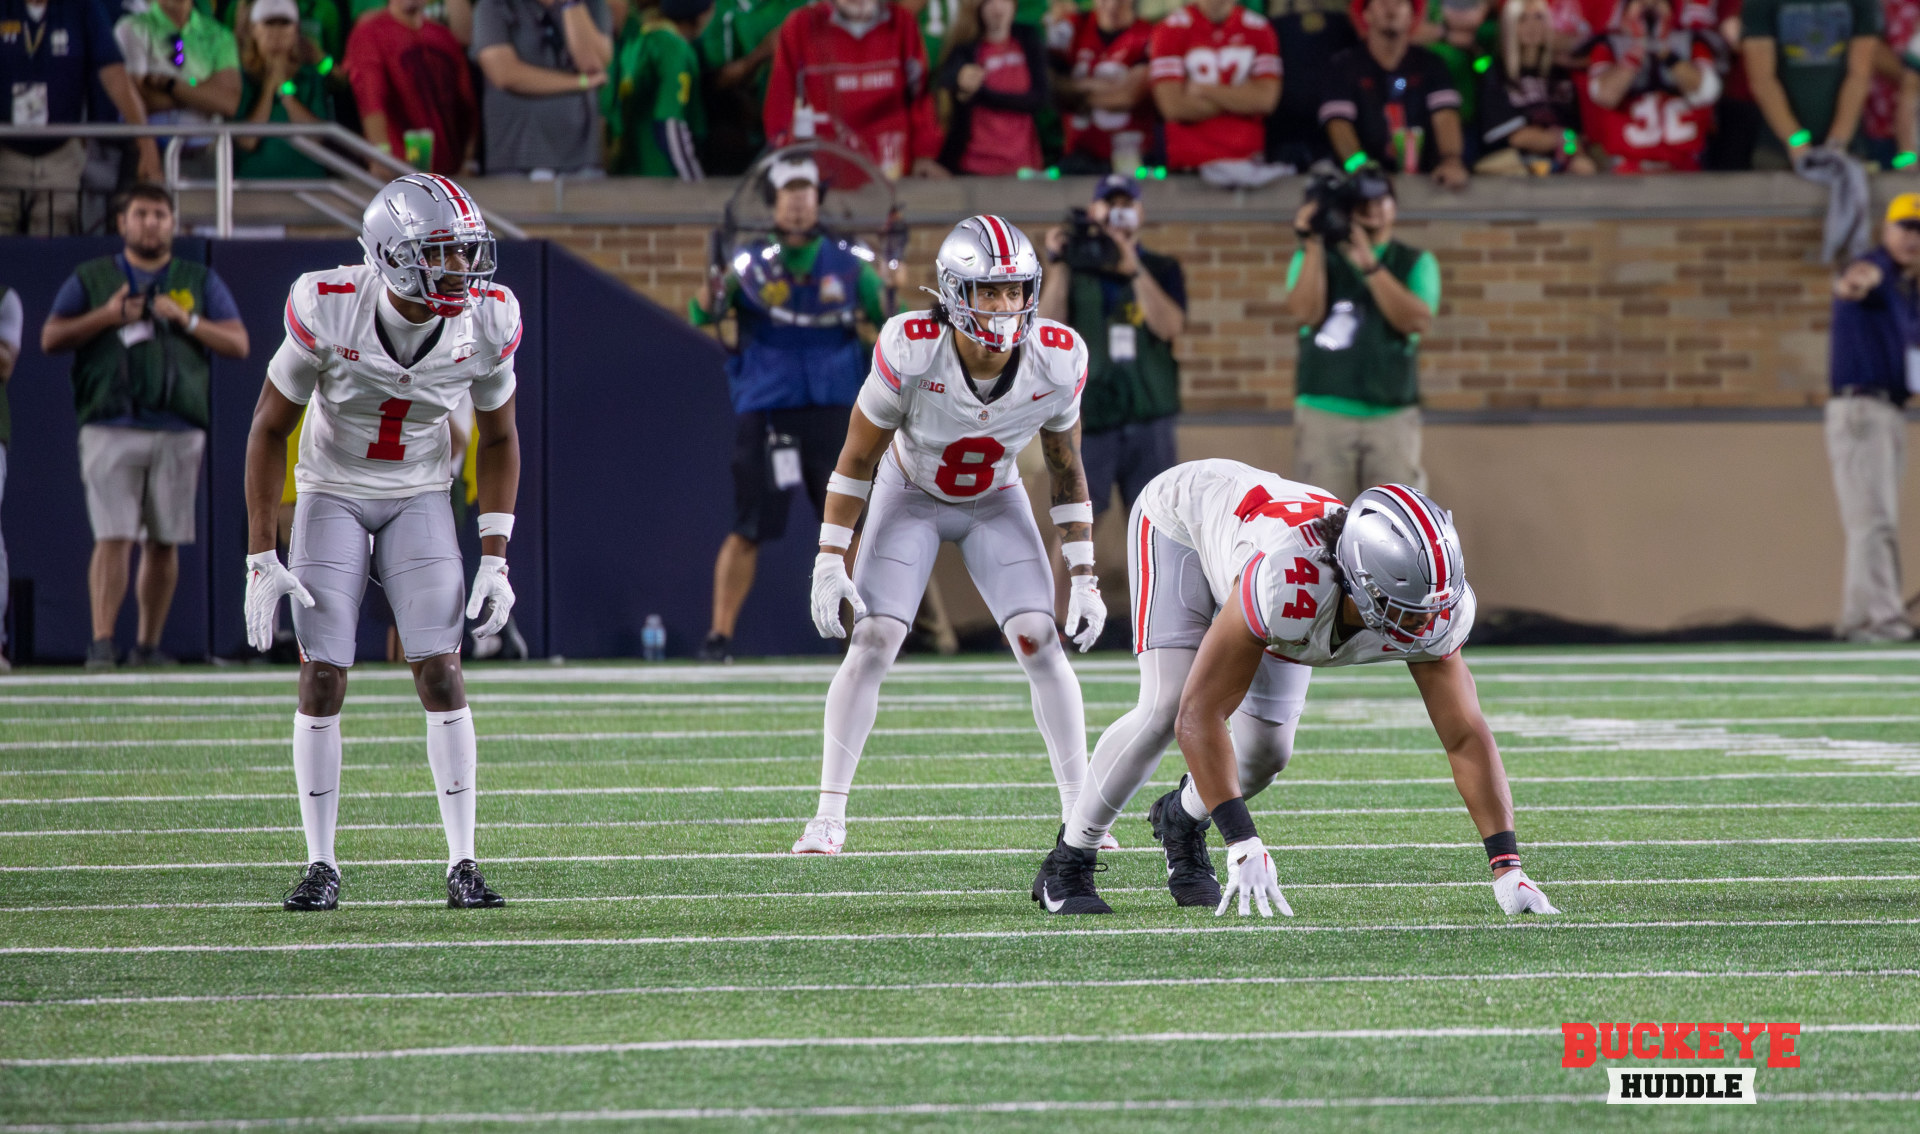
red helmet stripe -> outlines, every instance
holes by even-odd
[[[1243,569],[1241,576],[1240,593],[1243,615],[1250,629],[1264,641],[1268,639],[1268,631],[1265,623],[1259,612],[1256,593],[1256,581],[1259,568],[1266,556],[1262,551],[1249,560]]]
[[[459,211],[463,219],[471,217],[472,213],[472,207],[463,190],[449,179],[443,176],[431,173],[424,175],[439,185]]]
[[[998,250],[996,254],[997,258],[1011,266],[1013,256],[1011,243],[1003,226],[1004,222],[994,215],[984,215],[983,219],[995,240]]]
[[[1419,499],[1406,489],[1393,483],[1379,486],[1402,503],[1403,507],[1413,516],[1424,533],[1435,572],[1434,590],[1445,590],[1448,586],[1446,556],[1446,549],[1440,535],[1439,527]]]

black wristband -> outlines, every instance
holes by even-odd
[[[1374,264],[1362,272],[1362,276],[1369,276],[1385,269],[1384,261],[1376,260]]]
[[[1488,855],[1490,868],[1496,870],[1521,866],[1521,860],[1517,850],[1517,837],[1515,831],[1509,830],[1486,837],[1483,842]]]
[[[1226,843],[1230,844],[1258,837],[1255,825],[1243,798],[1237,796],[1211,808],[1211,817]]]
[[[1311,239],[1315,234],[1314,230],[1310,228],[1304,228],[1296,226],[1294,230],[1298,238],[1303,241]]]

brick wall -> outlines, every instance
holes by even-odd
[[[1437,253],[1445,283],[1442,309],[1423,350],[1423,384],[1427,405],[1445,410],[1597,407],[1785,407],[1817,404],[1824,394],[1829,275],[1818,259],[1818,221],[1766,219],[1723,221],[1653,219],[1484,223],[1449,219],[1402,223],[1400,237]],[[1178,347],[1189,411],[1281,410],[1291,404],[1298,324],[1284,312],[1284,274],[1295,240],[1283,227],[1269,222],[1225,221],[1150,225],[1146,243],[1181,260],[1187,271],[1190,325]],[[546,226],[534,234],[554,238],[673,310],[683,310],[704,279],[707,229],[684,226]],[[932,283],[927,268],[942,230],[917,227],[908,258],[919,283]]]

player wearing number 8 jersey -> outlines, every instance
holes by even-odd
[[[1236,892],[1244,915],[1252,899],[1290,914],[1244,801],[1269,785],[1288,762],[1313,668],[1406,661],[1453,767],[1455,781],[1488,851],[1496,899],[1506,912],[1557,913],[1519,866],[1511,800],[1502,764],[1461,653],[1476,610],[1451,516],[1418,490],[1394,483],[1364,490],[1349,507],[1327,492],[1234,461],[1208,460],[1179,465],[1151,481],[1135,504],[1129,530],[1131,609],[1142,682],[1138,705],[1102,734],[1067,834],[1040,872],[1051,913],[1110,913],[1092,886],[1093,851],[1131,796],[1149,779],[1170,741],[1178,739],[1192,774],[1153,804],[1148,817],[1168,859],[1169,887],[1179,905],[1210,905],[1223,912]],[[1224,895],[1214,875],[1205,833],[1216,819],[1228,844],[1229,881]]]
[[[1079,451],[1079,402],[1087,371],[1087,348],[1069,328],[1035,316],[1042,270],[1029,239],[998,216],[975,216],[956,226],[936,256],[939,306],[891,318],[882,330],[828,493],[812,595],[815,624],[823,636],[842,636],[841,603],[850,600],[856,619],[848,653],[827,694],[820,804],[793,852],[836,854],[844,844],[846,803],[854,771],[877,712],[878,688],[911,625],[942,541],[957,543],[973,580],[1030,679],[1034,714],[1054,769],[1065,817],[1075,802],[1086,764],[1084,713],[1078,681],[1067,663],[1054,620],[1054,584],[1043,543],[1015,466],[1016,455],[1039,434],[1052,481],[1052,520],[1059,527],[1072,582],[1066,629],[1084,652],[1097,640],[1106,616],[1093,576],[1092,513]],[[845,559],[864,500],[868,515],[856,564],[849,578]]]
[[[284,308],[286,338],[269,366],[249,435],[246,466],[249,536],[246,607],[249,641],[266,650],[279,598],[290,593],[302,662],[292,747],[310,866],[283,903],[288,910],[333,909],[341,880],[333,850],[341,760],[339,717],[354,650],[360,603],[370,578],[384,589],[426,716],[427,749],[449,847],[448,903],[461,908],[501,906],[474,863],[476,740],[459,664],[463,619],[489,612],[476,637],[498,634],[514,602],[505,560],[518,481],[519,451],[514,419],[514,359],[522,334],[519,305],[510,290],[493,284],[494,242],[475,202],[451,179],[415,173],[388,184],[365,210],[362,235],[366,264],[303,275],[295,281]],[[475,407],[481,563],[468,600],[449,498],[449,416],[470,392]],[[303,409],[289,565],[282,567],[272,547],[288,438]]]

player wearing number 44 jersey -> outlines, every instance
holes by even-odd
[[[1236,894],[1243,916],[1255,900],[1264,916],[1289,909],[1245,802],[1269,785],[1287,764],[1313,668],[1406,661],[1450,761],[1456,784],[1488,852],[1496,900],[1505,913],[1558,913],[1520,867],[1510,794],[1500,758],[1461,652],[1476,611],[1451,516],[1418,490],[1397,483],[1368,488],[1348,506],[1326,492],[1231,460],[1206,460],[1176,466],[1147,484],[1129,519],[1129,563],[1134,631],[1142,682],[1139,703],[1101,736],[1076,810],[1034,886],[1051,913],[1111,913],[1092,885],[1095,850],[1123,806],[1151,775],[1170,741],[1178,739],[1191,773],[1152,805],[1148,817],[1166,855],[1170,889],[1178,905],[1210,905],[1223,914]],[[1222,892],[1208,852],[1206,830],[1216,822],[1228,847],[1229,882]]]
[[[287,910],[332,909],[342,881],[333,852],[341,765],[340,714],[354,651],[360,603],[370,578],[385,590],[426,717],[427,752],[449,849],[448,905],[464,909],[505,904],[487,885],[474,860],[476,740],[459,664],[463,618],[488,614],[475,636],[489,638],[504,626],[514,601],[505,560],[517,489],[519,449],[514,420],[514,354],[522,335],[519,304],[509,290],[493,285],[495,243],[473,199],[446,177],[415,173],[392,182],[377,195],[362,217],[365,264],[303,275],[295,281],[284,308],[286,338],[269,366],[249,435],[245,477],[249,527],[246,608],[249,642],[262,651],[270,645],[278,600],[289,594],[302,661],[292,749],[310,865],[283,903]],[[480,565],[468,599],[449,498],[449,415],[470,392],[477,414]],[[305,408],[296,475],[298,495],[287,567],[272,550],[288,438]]]
[[[1052,482],[1051,519],[1059,528],[1072,581],[1066,629],[1083,651],[1093,646],[1106,616],[1093,575],[1092,511],[1079,450],[1079,405],[1087,370],[1087,348],[1070,329],[1035,316],[1042,269],[1028,238],[998,216],[982,215],[962,222],[944,239],[936,259],[938,307],[894,317],[883,327],[828,491],[812,593],[813,618],[822,636],[843,636],[841,603],[850,601],[856,619],[847,655],[828,690],[820,806],[793,848],[794,853],[837,854],[844,844],[846,804],[856,764],[876,716],[879,686],[911,625],[942,541],[958,543],[969,573],[1030,679],[1034,714],[1054,769],[1065,818],[1078,796],[1086,761],[1082,691],[1064,653],[1054,619],[1054,584],[1043,543],[1015,466],[1016,455],[1039,434]],[[864,502],[868,515],[851,578],[845,561]]]

